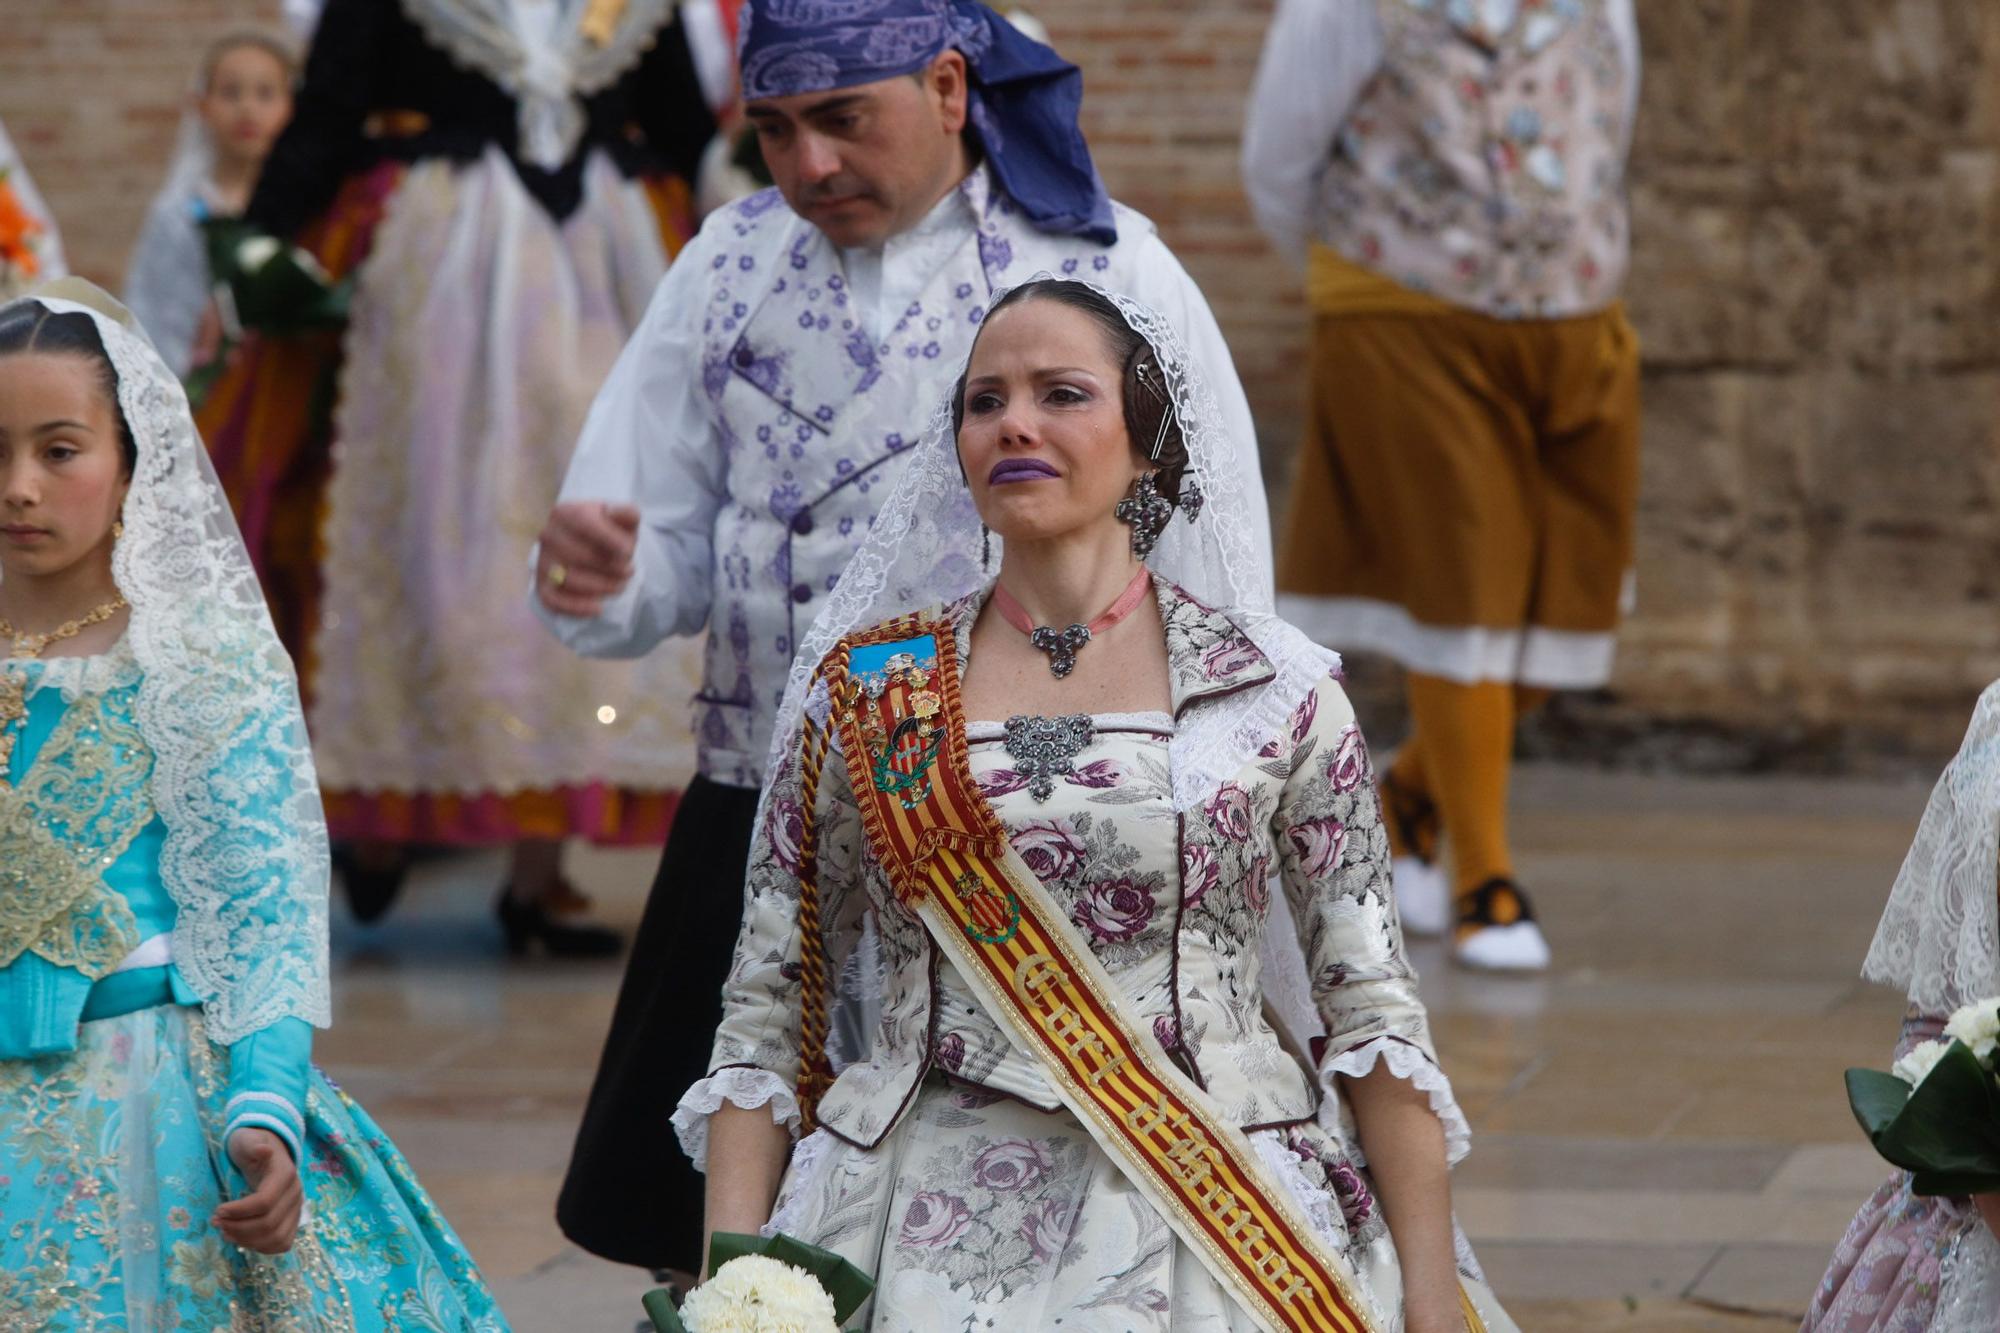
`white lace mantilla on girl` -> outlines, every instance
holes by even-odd
[[[330,1023],[326,920],[328,865],[326,832],[292,665],[277,638],[240,534],[193,425],[182,386],[143,337],[88,306],[46,294],[37,298],[52,309],[92,317],[119,376],[119,405],[138,445],[138,466],[123,508],[124,533],[113,553],[113,577],[133,608],[126,639],[143,675],[134,713],[154,758],[152,800],[167,830],[160,871],[178,913],[171,946],[174,965],[203,1002],[209,1034],[224,1045],[290,1016],[322,1027]]]

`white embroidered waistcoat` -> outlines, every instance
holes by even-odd
[[[1628,264],[1628,224],[1623,175],[1632,81],[1604,0],[1378,0],[1385,60],[1346,119],[1321,183],[1320,238],[1347,258],[1413,289],[1502,318],[1561,317],[1600,310],[1615,300]]]

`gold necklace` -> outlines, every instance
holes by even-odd
[[[0,616],[0,639],[12,640],[14,650],[12,655],[18,658],[38,659],[49,645],[74,637],[86,628],[105,622],[130,604],[122,594],[94,609],[85,615],[67,622],[53,630],[39,634],[22,631]]]

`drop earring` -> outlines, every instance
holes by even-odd
[[[1114,510],[1115,517],[1131,526],[1131,544],[1135,556],[1143,561],[1152,551],[1173,513],[1173,503],[1159,493],[1155,472],[1146,472],[1135,478],[1130,496],[1119,501]]]
[[[114,521],[111,529],[111,533],[114,543],[123,539],[125,529],[121,519]]]
[[[988,527],[982,522],[982,571],[990,569],[991,563],[991,533]]]

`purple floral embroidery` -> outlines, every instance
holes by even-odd
[[[1144,886],[1127,876],[1093,882],[1085,886],[1072,910],[1073,919],[1099,941],[1120,942],[1132,939],[1144,929],[1151,919],[1154,906],[1152,895]]]
[[[1064,777],[1070,784],[1092,789],[1107,789],[1119,786],[1125,780],[1125,771],[1112,759],[1101,759],[1075,769]]]
[[[1231,782],[1224,782],[1203,806],[1204,813],[1217,830],[1234,842],[1248,841],[1252,831],[1251,802],[1249,794],[1243,787]]]
[[[983,795],[992,800],[1025,789],[1028,785],[1028,779],[1016,769],[1002,768],[978,775],[976,780]]]
[[[1339,820],[1330,815],[1297,823],[1286,830],[1287,839],[1299,860],[1301,874],[1310,879],[1321,879],[1331,874],[1340,865],[1346,842],[1346,830]]]
[[[1267,911],[1269,904],[1269,855],[1260,855],[1252,861],[1246,874],[1244,885],[1246,898],[1253,911],[1260,917]]]
[[[1003,271],[1011,265],[1013,257],[1011,242],[994,232],[982,229],[977,240],[982,266],[990,271]]]
[[[1337,1158],[1326,1164],[1326,1174],[1340,1205],[1350,1233],[1355,1233],[1370,1219],[1374,1210],[1372,1192],[1358,1170],[1345,1158]]]
[[[1015,1192],[1033,1187],[1048,1176],[1054,1165],[1053,1156],[1043,1143],[1025,1138],[1009,1137],[998,1140],[979,1154],[972,1166],[972,1180],[981,1187],[997,1192]]]
[[[1178,1021],[1172,1016],[1163,1014],[1155,1017],[1153,1024],[1154,1035],[1162,1047],[1170,1052],[1179,1048],[1181,1039]]]
[[[1048,882],[1064,878],[1082,867],[1087,853],[1085,845],[1067,820],[1059,819],[1029,820],[1016,827],[1009,836],[1011,844],[1038,879]]]
[[[962,1066],[965,1054],[965,1041],[961,1034],[955,1032],[946,1034],[939,1039],[935,1048],[935,1058],[942,1067],[952,1072],[957,1072]]]
[[[1327,775],[1335,791],[1343,794],[1352,792],[1367,782],[1369,765],[1365,743],[1358,728],[1351,725],[1343,731],[1335,752],[1328,764]]]
[[[1318,702],[1318,691],[1314,690],[1306,695],[1295,711],[1291,725],[1291,740],[1294,748],[1303,743],[1310,731],[1316,717]]]
[[[1067,1244],[1072,1223],[1071,1210],[1059,1200],[1046,1200],[1030,1213],[1020,1226],[1019,1233],[1029,1244],[1037,1260],[1045,1262],[1061,1254]]]
[[[771,803],[767,817],[767,830],[773,858],[789,873],[796,875],[800,868],[800,849],[804,832],[802,810],[797,802],[787,797],[775,797]]]
[[[1189,843],[1182,848],[1183,901],[1186,907],[1193,908],[1220,879],[1220,862],[1214,847],[1205,843]]]
[[[1260,651],[1248,638],[1232,637],[1218,642],[1203,653],[1201,660],[1201,669],[1206,679],[1211,682],[1223,681],[1250,668],[1264,659]]]
[[[972,1213],[963,1199],[935,1191],[921,1191],[913,1197],[900,1228],[900,1239],[903,1244],[917,1247],[936,1248],[950,1244],[959,1238],[970,1225]]]

